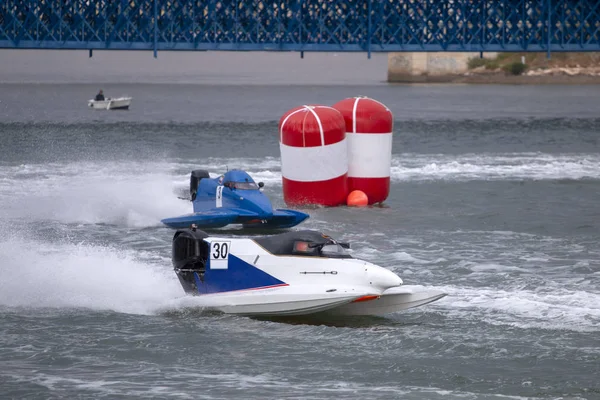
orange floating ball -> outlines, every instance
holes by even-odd
[[[357,190],[353,190],[347,197],[347,205],[350,206],[364,206],[368,205],[368,197],[363,191]]]

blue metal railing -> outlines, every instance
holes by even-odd
[[[0,48],[65,49],[114,49],[157,50],[310,51],[389,52],[404,51],[528,51],[600,51],[600,0],[503,0],[489,1],[467,0],[307,0],[277,1],[236,0],[0,0]]]

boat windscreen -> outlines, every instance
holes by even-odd
[[[346,251],[344,247],[336,243],[332,243],[330,244],[326,244],[320,247],[320,252],[323,257],[336,258],[352,258],[352,256]]]
[[[232,189],[245,190],[255,190],[259,189],[258,185],[256,183],[252,182],[234,182],[228,181],[230,182],[225,182],[225,184],[224,185]]]

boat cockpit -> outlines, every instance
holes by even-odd
[[[293,255],[308,256],[330,258],[354,258],[345,250],[350,248],[349,244],[338,242],[326,235],[316,231],[303,230],[291,232],[255,239],[253,240],[274,255]]]

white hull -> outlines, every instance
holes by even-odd
[[[309,299],[293,301],[288,300],[275,303],[249,304],[244,304],[223,306],[214,308],[224,313],[249,316],[296,316],[313,314],[331,309],[347,303],[353,300],[353,298],[345,299]]]
[[[88,102],[88,106],[94,109],[105,110],[124,110],[129,108],[132,98],[130,97],[119,97],[121,98],[106,99],[102,101],[90,100]]]
[[[229,314],[253,316],[283,316],[306,315],[321,312],[345,305],[365,295],[367,292],[357,292],[352,290],[327,293],[323,288],[305,287],[294,287],[286,286],[282,287],[245,291],[229,292],[214,294],[201,295],[207,308],[213,309]]]
[[[289,287],[285,287],[215,294],[201,295],[207,308],[230,314],[253,316],[296,316],[316,314],[324,314],[337,316],[383,315],[421,306],[440,299],[447,294],[437,291],[411,293],[400,287],[389,289],[380,294],[364,291],[357,291],[350,289],[327,293],[321,288]],[[379,296],[370,300],[360,301],[364,296]]]
[[[432,291],[412,293],[407,292],[406,289],[397,288],[393,288],[385,291],[380,298],[371,301],[351,303],[340,306],[327,311],[329,315],[349,316],[372,315],[383,315],[425,305],[443,298],[447,294],[437,291]]]

